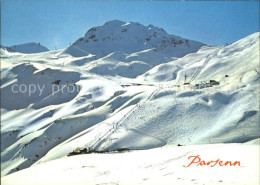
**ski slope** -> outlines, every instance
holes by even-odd
[[[141,159],[145,159],[146,152],[151,152],[151,156],[156,156],[162,153],[174,154],[183,147],[175,147],[179,144],[186,145],[184,150],[180,152],[180,156],[185,156],[185,151],[197,148],[202,151],[209,146],[211,152],[216,145],[220,147],[218,152],[222,152],[229,148],[239,151],[249,150],[254,152],[253,156],[245,155],[243,159],[250,164],[247,168],[237,170],[237,174],[243,172],[247,174],[257,169],[245,158],[256,159],[257,154],[256,150],[257,146],[246,146],[242,144],[226,144],[252,142],[259,138],[259,40],[259,32],[253,34],[236,42],[226,46],[209,47],[194,41],[194,47],[188,49],[191,45],[180,44],[161,47],[161,39],[174,37],[164,31],[152,26],[144,26],[138,23],[124,23],[120,21],[112,21],[87,33],[83,39],[90,37],[96,31],[96,39],[106,38],[107,34],[116,33],[106,42],[110,43],[114,39],[110,49],[104,43],[104,49],[102,53],[94,47],[97,41],[86,44],[80,39],[69,47],[61,50],[28,54],[13,52],[1,48],[1,141],[1,163],[3,179],[6,184],[16,184],[12,179],[16,179],[25,184],[36,183],[27,181],[22,182],[20,178],[26,174],[31,173],[30,169],[45,170],[45,163],[49,169],[57,162],[60,167],[57,171],[57,176],[62,175],[63,165],[71,166],[71,157],[66,158],[68,154],[77,148],[91,148],[97,151],[104,151],[126,149],[132,152],[116,154],[102,154],[105,158],[111,155],[111,162],[114,155],[122,156],[122,160],[136,155],[142,165]],[[124,39],[128,37],[135,37],[146,38],[148,33],[158,32],[157,37],[145,44],[138,39],[124,47],[120,45],[120,38]],[[148,173],[144,168],[144,172],[136,182],[142,184],[156,183],[155,178],[145,181],[141,179]],[[211,87],[203,86],[197,88],[196,84],[204,84],[213,79],[221,84]],[[210,183],[212,179],[217,185],[220,179],[213,178],[205,179],[205,183]],[[165,184],[178,177],[174,175],[169,175],[169,179],[165,178]],[[106,183],[110,183],[110,179],[115,179],[114,175],[106,175]],[[97,162],[101,154],[91,154]],[[18,89],[22,86],[31,90],[23,92]],[[83,156],[72,157],[78,161],[82,161]],[[254,176],[252,183],[256,183],[260,176]],[[125,174],[131,173],[126,168],[121,167]],[[170,160],[170,156],[163,156],[159,159]],[[87,182],[79,177],[78,184]],[[227,177],[224,181],[231,182],[233,178]],[[56,177],[51,177],[53,183],[57,181]],[[112,164],[120,165],[119,159]],[[136,167],[132,166],[133,170],[143,170]],[[15,84],[16,93],[11,92]],[[163,181],[165,173],[158,179]],[[157,168],[153,173],[157,173],[161,170]],[[245,177],[240,184],[247,182]],[[183,173],[184,179],[190,179]],[[103,178],[97,178],[100,184]],[[120,179],[120,184],[127,182]],[[212,154],[207,157],[218,157]],[[178,171],[178,164],[174,171]],[[184,51],[179,53],[176,49]],[[127,161],[126,166],[131,165]],[[91,184],[97,183],[91,180]],[[92,176],[97,173],[91,172]],[[31,85],[35,85],[35,90]],[[97,171],[101,170],[99,166]]]
[[[147,150],[131,152],[104,154],[100,154],[82,155],[67,157],[35,166],[29,168],[2,178],[2,183],[8,185],[24,185],[45,184],[56,185],[73,184],[77,185],[90,184],[124,184],[128,185],[135,184],[141,184],[145,185],[158,184],[168,185],[173,184],[188,185],[193,184],[230,185],[228,184],[249,185],[259,185],[259,145],[249,144],[215,144],[187,146],[177,147],[175,146]],[[201,159],[207,161],[219,159],[226,161],[231,160],[233,161],[238,160],[242,166],[199,166],[193,165],[185,169],[183,165],[187,166],[189,163],[188,156],[200,155]]]

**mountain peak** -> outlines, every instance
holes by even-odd
[[[116,26],[120,26],[126,23],[127,22],[125,22],[115,19],[116,20],[112,20],[105,23],[104,25]]]
[[[158,51],[166,51],[166,49],[168,53],[186,53],[185,50],[195,52],[205,44],[182,38],[178,36],[168,34],[164,29],[156,27],[152,25],[146,26],[141,24],[137,22],[125,22],[118,20],[113,20],[107,22],[101,26],[94,27],[88,30],[84,37],[80,38],[76,41],[68,48],[67,48],[66,52],[74,56],[84,56],[87,54],[92,54],[97,56],[98,58],[103,57],[109,54],[117,51],[121,51],[127,54],[138,52],[149,49],[154,49]]]
[[[23,53],[28,53],[26,54],[33,53],[37,53],[49,51],[49,49],[44,46],[43,46],[39,43],[33,42],[28,43],[22,44],[10,46],[10,48],[18,52]]]

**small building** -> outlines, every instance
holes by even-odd
[[[52,84],[59,85],[61,80],[57,80],[53,82],[52,83]]]
[[[195,88],[198,89],[212,87],[216,85],[217,85],[221,84],[219,82],[214,80],[210,80],[209,82],[202,82],[198,84],[195,84]]]
[[[73,152],[69,153],[68,156],[76,155],[90,153],[90,151],[91,153],[90,148],[78,148],[80,147],[76,148],[77,149],[73,150]]]
[[[220,83],[219,82],[214,80],[210,80],[210,85],[219,85]]]

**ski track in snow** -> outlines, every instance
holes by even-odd
[[[89,147],[97,151],[105,151],[126,148],[130,150],[144,150],[159,147],[158,150],[180,144],[188,145],[201,144],[215,143],[252,142],[259,138],[259,66],[259,33],[255,33],[228,46],[210,47],[194,41],[176,44],[177,40],[186,41],[179,37],[170,35],[158,28],[141,26],[136,23],[125,24],[119,21],[114,21],[94,29],[69,47],[62,50],[28,54],[10,52],[5,48],[1,48],[1,68],[1,91],[6,96],[2,101],[1,139],[7,141],[1,144],[1,159],[2,175],[8,175],[20,170],[43,165],[48,161],[67,160],[66,156],[78,147]],[[11,84],[28,84],[35,83],[47,86],[42,97],[28,96],[24,93],[10,93]],[[133,43],[122,47],[122,51],[117,48],[122,42],[120,38],[124,39],[125,34],[136,34],[133,30],[144,30]],[[198,89],[194,86],[195,82],[217,80],[221,85]],[[102,48],[102,52],[93,49],[102,40],[102,36],[111,41],[103,41],[111,44],[113,50]],[[64,87],[55,92],[51,92],[51,84],[58,80]],[[70,84],[80,88],[79,92],[70,93],[66,90]],[[112,33],[119,28],[118,36],[107,36],[102,29]],[[185,152],[176,158],[167,160],[179,160],[190,153]],[[97,41],[87,41],[91,35],[95,32]],[[188,85],[183,85],[185,74],[189,74]],[[163,173],[164,177],[171,177],[173,172]],[[149,30],[156,32],[159,36],[153,37]],[[148,177],[144,184],[151,182]],[[167,167],[166,161],[163,166]],[[173,43],[172,37],[176,39]]]
[[[157,88],[159,89],[154,90],[147,99],[136,105],[126,114],[116,123],[113,123],[112,128],[107,131],[104,135],[96,140],[96,142],[94,139],[94,144],[91,144],[90,147],[92,149],[95,151],[97,151],[101,145],[111,137],[111,135],[115,133],[122,125],[124,121],[128,119],[129,116],[139,108],[140,108],[140,106],[148,101],[152,100],[155,95],[161,90],[161,88]]]
[[[213,54],[209,54],[202,65],[198,67],[188,82],[189,83],[190,83],[196,79],[196,78],[200,73],[203,68],[207,65],[211,58],[217,55],[217,53],[224,47],[220,47],[220,48],[216,50]]]

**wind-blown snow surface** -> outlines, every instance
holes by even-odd
[[[2,183],[6,185],[33,185],[38,184],[47,185],[64,185],[106,184],[124,184],[128,185],[137,184],[158,185],[156,184],[169,185],[175,184],[182,185],[189,185],[193,184],[228,185],[232,184],[241,185],[259,185],[259,146],[248,144],[211,144],[209,145],[201,145],[177,147],[167,147],[147,150],[122,153],[104,154],[99,154],[83,155],[63,158],[38,165],[21,171],[2,178]],[[217,165],[213,167],[207,166],[197,166],[194,164],[186,168],[182,166],[188,166],[191,161],[188,156],[198,156],[203,160],[207,162],[219,159],[223,161],[239,161],[241,166],[221,166]]]
[[[68,52],[69,48],[63,50],[32,54],[10,53],[6,50],[1,50],[1,92],[2,113],[1,128],[1,174],[6,175],[28,167],[64,157],[78,147],[90,147],[98,151],[127,148],[131,150],[138,149],[149,149],[164,146],[168,147],[179,144],[187,145],[217,143],[242,143],[259,138],[259,33],[255,33],[228,46],[218,47],[211,47],[205,46],[195,53],[191,53],[183,57],[170,56],[164,55],[164,49],[156,51],[141,47],[142,51],[129,50],[128,53],[117,51],[97,57],[97,53],[90,53],[85,56],[73,56]],[[221,85],[196,89],[194,85],[203,81],[218,80]],[[25,87],[29,88],[29,84],[35,84],[36,88],[34,92],[29,95],[28,91],[23,91]],[[12,178],[7,176],[4,182],[11,183]],[[186,81],[191,85],[183,85],[186,74]],[[237,145],[238,150],[247,149]],[[59,159],[64,163],[67,158]],[[14,173],[19,180],[19,173]],[[15,92],[11,92],[14,86]],[[179,147],[173,149],[178,151]],[[256,168],[245,168],[252,170]]]

